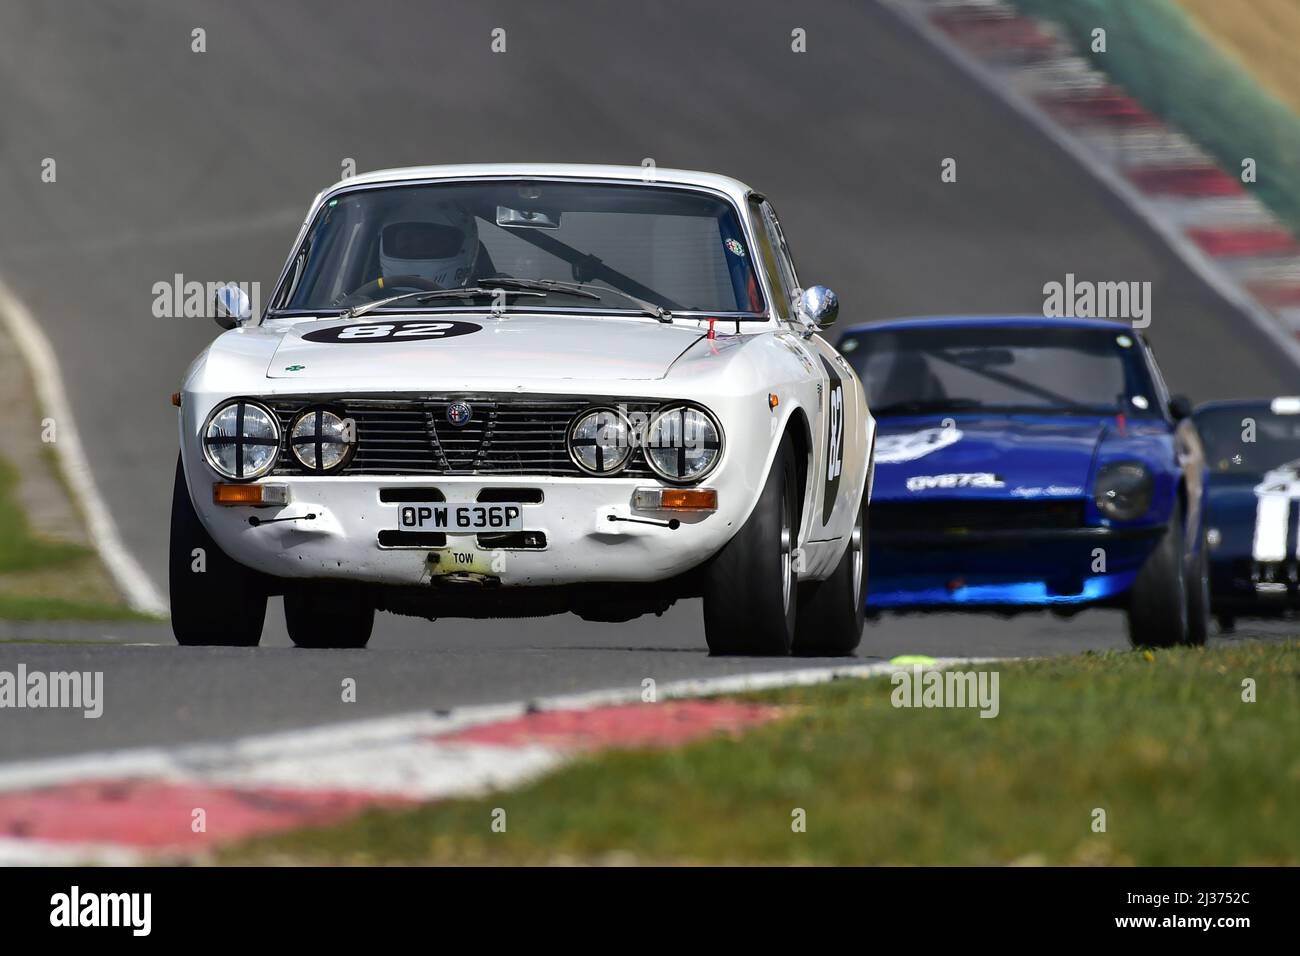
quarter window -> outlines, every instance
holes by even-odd
[[[776,314],[781,318],[791,318],[790,296],[789,288],[784,280],[778,254],[768,226],[765,203],[752,196],[749,200],[749,207],[764,272],[773,295]]]

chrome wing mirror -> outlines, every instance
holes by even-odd
[[[798,315],[808,327],[807,336],[816,331],[823,330],[833,325],[838,317],[839,304],[837,295],[826,286],[814,285],[802,291],[797,302]]]
[[[217,324],[224,329],[231,329],[251,319],[252,315],[251,301],[247,293],[237,285],[224,285],[215,290],[213,304],[213,316]]]

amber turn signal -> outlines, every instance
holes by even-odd
[[[633,504],[637,509],[688,512],[713,512],[717,510],[717,490],[709,488],[640,488],[634,493]]]
[[[288,489],[287,485],[263,484],[241,484],[213,483],[213,502],[218,505],[233,506],[247,506],[284,505],[288,503]]]

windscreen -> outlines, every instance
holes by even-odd
[[[1132,335],[1110,329],[1064,326],[1005,326],[974,324],[966,326],[919,326],[849,334],[838,345],[862,379],[874,415],[940,411],[1137,413],[1158,414],[1153,387],[1143,365],[1139,344]]]
[[[1205,410],[1197,413],[1195,420],[1204,448],[1207,465],[1215,472],[1263,473],[1291,463],[1300,463],[1300,414],[1275,414],[1266,406],[1235,406]]]
[[[349,308],[410,291],[470,288],[493,278],[590,283],[599,299],[548,292],[543,307],[567,309],[635,310],[634,304],[601,290],[618,290],[673,311],[718,314],[760,314],[766,309],[753,268],[753,257],[734,206],[722,197],[698,190],[651,185],[511,180],[478,181],[365,188],[330,199],[316,217],[272,304],[278,310],[321,310]],[[432,307],[466,307],[443,299]]]

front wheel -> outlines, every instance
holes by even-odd
[[[284,595],[284,609],[288,633],[296,647],[316,649],[365,648],[372,633],[375,609],[374,602],[363,586],[351,582],[331,581],[305,583],[290,588]]]
[[[798,532],[798,501],[794,451],[788,435],[781,442],[771,470],[753,512],[735,536],[720,550],[707,569],[703,599],[705,637],[712,655],[785,656],[791,652],[797,616],[797,594],[794,553]]]
[[[1211,601],[1209,583],[1208,545],[1203,530],[1200,534],[1199,547],[1196,554],[1188,557],[1187,587],[1188,605],[1188,624],[1187,643],[1196,646],[1204,645],[1208,637]]]
[[[169,561],[169,585],[172,628],[178,644],[185,646],[257,646],[260,642],[267,602],[267,581],[264,576],[236,562],[223,552],[210,536],[195,512],[182,468],[178,459],[172,501]]]
[[[1189,626],[1189,612],[1196,604],[1189,595],[1188,576],[1184,552],[1183,514],[1181,508],[1176,508],[1158,545],[1150,554],[1138,574],[1128,596],[1128,627],[1130,642],[1133,646],[1169,647],[1188,643],[1192,635]]]
[[[793,650],[795,654],[805,656],[850,656],[860,642],[864,625],[867,570],[867,508],[865,499],[860,508],[845,552],[832,575],[824,581],[809,583],[800,587],[798,614]]]

